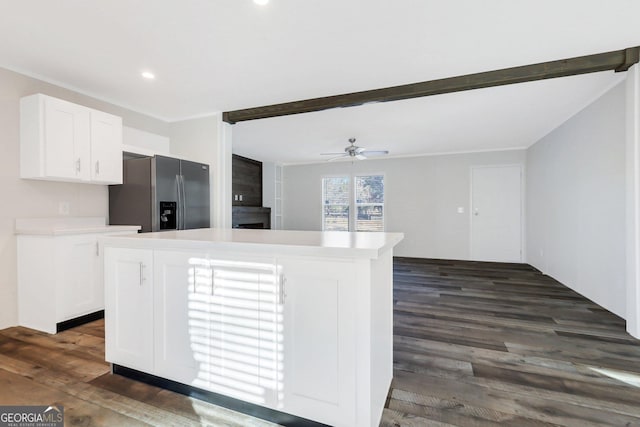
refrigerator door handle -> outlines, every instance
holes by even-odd
[[[183,228],[181,224],[183,220],[182,215],[182,202],[183,204],[181,197],[181,186],[180,175],[176,175],[177,198],[176,221],[176,229],[179,230]]]
[[[186,204],[187,206],[186,193],[185,188],[184,175],[180,175],[180,179],[182,192],[182,210],[183,208],[182,217],[182,229],[186,229],[186,221],[187,211]]]

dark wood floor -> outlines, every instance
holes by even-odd
[[[622,320],[528,266],[520,265],[409,259],[397,258],[395,262],[394,336],[394,378],[382,426],[539,426],[552,425],[587,426],[599,425],[622,426],[640,425],[640,342],[626,334]],[[99,321],[51,336],[18,326],[0,331],[0,405],[57,403],[65,406],[66,426],[261,426],[269,423],[108,373],[109,369],[104,360],[104,323]]]
[[[465,262],[396,258],[394,267],[394,378],[390,395],[383,417],[382,426],[533,426],[556,425],[579,426],[605,425],[610,426],[640,426],[640,342],[626,333],[624,321],[527,265]]]
[[[109,366],[104,360],[104,322],[100,320],[89,324],[51,335],[20,327],[0,330],[0,405],[63,405],[65,413],[65,426],[103,426],[107,427],[148,426],[272,426],[273,424],[206,403],[109,373]]]

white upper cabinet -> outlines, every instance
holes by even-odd
[[[37,93],[21,99],[21,142],[20,176],[23,178],[103,184],[115,184],[122,183],[122,121],[119,117]]]
[[[88,166],[90,141],[90,111],[84,107],[68,102],[40,95],[35,95],[21,99],[21,178],[46,178],[54,180],[74,181],[90,179]]]
[[[123,172],[122,171],[122,118],[99,111],[92,110],[91,113],[91,180],[96,183],[103,183],[107,184],[118,183],[122,183]]]

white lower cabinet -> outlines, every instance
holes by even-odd
[[[186,384],[331,425],[342,426],[358,426],[356,394],[356,275],[353,262],[335,259],[283,258],[197,251],[143,250],[107,248],[105,259],[107,295],[107,325],[106,344],[108,361]],[[153,279],[148,267],[153,251]]]
[[[212,255],[193,252],[159,251],[155,252],[155,287],[154,303],[155,317],[154,346],[155,374],[164,377],[232,397],[269,407],[275,407],[277,396],[277,278],[275,260],[270,258],[240,258],[227,255]]]
[[[58,236],[48,235],[17,235],[18,279],[18,313],[20,325],[49,333],[56,333],[58,323],[96,312],[104,309],[104,294],[102,261],[97,238],[104,234],[79,234]]]
[[[356,280],[352,261],[318,260],[306,258],[279,258],[278,262],[284,282],[285,301],[283,315],[283,336],[282,347],[283,369],[282,396],[280,410],[320,421],[326,424],[352,426],[356,425],[356,349],[355,334]]]
[[[105,306],[105,339],[107,343],[105,357],[108,362],[119,364],[131,368],[147,372],[153,372],[153,339],[154,323],[153,302],[154,288],[153,265],[153,251],[141,249],[121,249],[105,248],[104,258],[105,268]]]
[[[96,235],[80,235],[56,239],[56,251],[54,256],[59,267],[59,281],[65,285],[60,286],[56,295],[59,312],[59,320],[71,319],[89,313],[100,310],[104,308],[104,294],[101,259]]]
[[[209,269],[208,260],[188,253],[167,251],[154,251],[154,276],[156,289],[153,303],[156,320],[154,327],[154,358],[155,373],[163,377],[198,387],[205,388],[208,383],[210,374],[208,366],[211,355],[210,340],[210,319],[208,314],[210,303]]]

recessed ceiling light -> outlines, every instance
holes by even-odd
[[[255,4],[260,5],[264,5],[268,4],[269,0],[253,0]]]
[[[153,80],[151,79],[155,79],[155,75],[153,73],[146,71],[145,71],[141,73],[141,76],[146,79]]]

